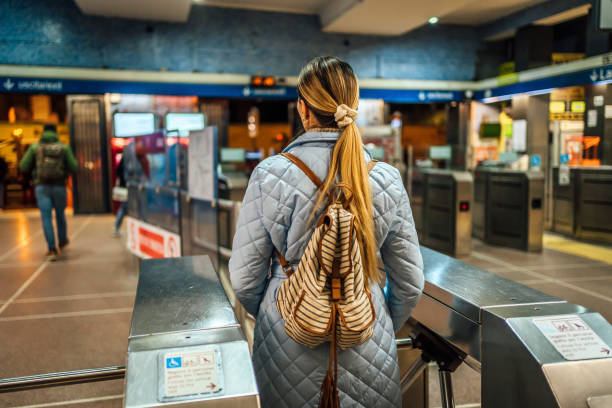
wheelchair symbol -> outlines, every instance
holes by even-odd
[[[167,358],[166,361],[166,368],[180,368],[182,365],[181,357],[174,357],[172,358]]]

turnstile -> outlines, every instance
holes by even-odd
[[[483,408],[562,408],[611,406],[612,394],[612,327],[600,314],[479,269],[423,247],[421,251],[424,259],[425,287],[423,295],[414,311],[410,322],[417,331],[422,327],[448,344],[457,356],[471,367],[481,372],[481,403]]]
[[[470,255],[471,250],[472,221],[471,216],[472,188],[473,184],[471,174],[467,172],[435,169],[428,169],[416,173],[413,188],[413,195],[411,201],[415,223],[421,243],[440,251],[456,256]]]
[[[228,407],[247,408],[259,406],[259,398],[248,345],[223,288],[208,256],[189,257],[146,260],[142,262],[133,314],[128,347],[124,406],[129,408],[170,406],[177,407]]]
[[[612,243],[612,218],[610,214],[612,210],[612,166],[603,166],[599,167],[579,167],[571,168],[569,180],[562,185],[559,181],[559,168],[553,169],[553,230],[568,235],[581,239],[595,240],[605,242]]]
[[[480,168],[475,171],[474,218],[474,235],[488,243],[529,251],[538,252],[542,250],[544,197],[544,175],[540,172],[530,171],[526,172],[493,168]]]

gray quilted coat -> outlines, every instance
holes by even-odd
[[[295,342],[284,333],[284,322],[276,309],[275,300],[278,288],[285,276],[275,255],[275,248],[279,249],[289,262],[297,265],[313,230],[313,226],[306,223],[315,203],[317,188],[298,167],[280,155],[265,159],[253,172],[244,199],[234,240],[229,268],[232,285],[238,298],[247,311],[256,317],[253,357],[262,407],[312,407],[318,404],[321,383],[327,371],[329,355],[329,343],[311,349]],[[362,345],[339,352],[339,379],[340,403],[342,407],[401,407],[397,353],[394,334],[405,322],[419,299],[423,286],[423,265],[408,198],[398,171],[388,164],[378,163],[370,174],[376,237],[385,268],[387,280],[384,290],[375,284],[371,288],[376,314],[373,337]],[[284,149],[305,162],[322,181],[326,177],[331,152],[339,133],[327,132],[307,132]]]

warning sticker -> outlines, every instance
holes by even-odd
[[[546,337],[549,341],[566,360],[579,360],[599,358],[612,357],[612,348],[605,343],[578,315],[563,315],[559,316],[532,319],[536,326]]]
[[[164,383],[162,389],[164,399],[191,395],[215,393],[222,390],[222,385],[220,381],[220,364],[217,350],[213,349],[200,349],[195,350],[172,352],[164,353],[161,361],[163,365],[163,375]]]

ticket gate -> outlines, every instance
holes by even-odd
[[[542,250],[544,198],[544,177],[541,172],[529,171],[528,172],[493,168],[478,168],[475,172],[474,208],[473,229],[474,235],[488,243],[529,251],[538,252]]]
[[[423,351],[435,355],[442,372],[454,370],[458,360],[481,372],[481,407],[510,408],[584,407],[591,408],[609,406],[612,402],[612,327],[600,314],[479,269],[429,249],[421,247],[425,268],[425,287],[423,295],[412,315],[410,323],[413,332],[426,334],[425,339],[433,339]]]
[[[569,179],[560,184],[559,168],[553,168],[553,217],[552,230],[577,238],[612,243],[612,219],[609,215],[612,210],[612,166],[603,166],[599,167],[576,167],[570,169]]]
[[[471,250],[471,230],[472,226],[471,213],[472,189],[473,184],[471,174],[467,172],[432,169],[427,169],[415,174],[411,204],[413,208],[413,215],[421,243],[440,251],[456,256],[470,255]]]
[[[167,405],[185,407],[229,407],[246,408],[259,406],[259,398],[248,344],[208,255],[190,257],[144,260],[141,267],[128,344],[124,407],[158,407]]]

